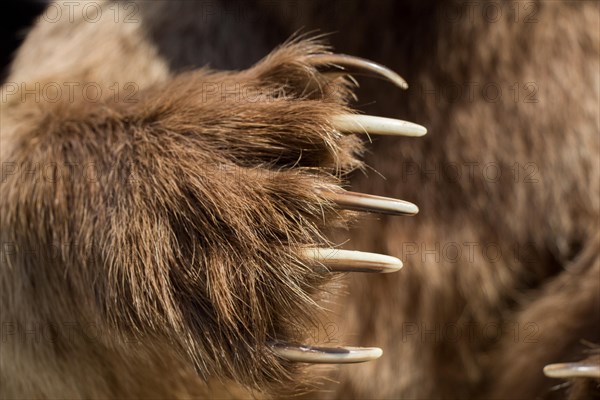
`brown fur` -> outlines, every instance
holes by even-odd
[[[184,2],[174,7],[158,2],[140,6],[141,24],[115,23],[110,13],[95,25],[84,21],[37,24],[18,54],[7,82],[96,82],[106,89],[113,83],[135,82],[140,88],[132,104],[107,95],[100,101],[20,102],[18,93],[2,104],[2,194],[1,207],[3,251],[1,285],[3,336],[1,366],[2,397],[246,397],[231,381],[263,392],[298,380],[298,368],[276,358],[265,344],[277,340],[305,340],[327,278],[312,271],[296,251],[303,246],[328,243],[322,233],[353,216],[335,211],[314,188],[341,184],[344,174],[360,166],[361,143],[332,133],[329,116],[347,109],[350,88],[345,80],[328,81],[307,64],[305,55],[325,50],[315,42],[294,40],[251,69],[237,73],[180,70],[210,61],[213,32],[238,32],[243,36],[223,40],[233,60],[216,56],[216,64],[248,62],[273,41],[246,17],[230,26],[229,13],[213,15],[198,25],[198,3]],[[333,369],[329,376],[336,382],[310,396],[391,398],[555,396],[563,393],[540,372],[547,363],[579,360],[586,341],[599,342],[600,244],[598,234],[600,178],[598,124],[600,49],[598,4],[534,3],[536,23],[515,22],[506,16],[492,23],[480,17],[486,3],[477,3],[473,18],[448,19],[453,3],[380,1],[376,7],[355,1],[327,4],[307,1],[286,12],[270,1],[248,7],[271,16],[270,30],[286,36],[300,28],[342,32],[331,37],[336,50],[374,59],[404,74],[413,89],[398,94],[386,84],[361,80],[360,101],[368,113],[410,119],[427,126],[431,134],[422,140],[383,138],[370,143],[366,162],[388,179],[384,181],[372,173],[354,176],[352,189],[412,200],[422,209],[417,218],[367,218],[345,247],[397,255],[407,267],[396,275],[352,276],[332,320],[341,342],[384,347],[384,357],[376,362]],[[442,90],[467,82],[499,84],[505,95],[493,103],[480,92],[448,100]],[[514,102],[509,86],[536,82],[539,103]],[[499,180],[464,173],[472,163],[494,164],[503,174]],[[463,247],[459,262],[437,250],[438,257],[426,251],[453,243]],[[463,169],[461,179],[449,179],[441,170],[451,164]],[[41,175],[48,164],[57,162],[60,180]],[[491,243],[502,254],[493,259],[480,250]],[[90,163],[100,172],[95,180],[81,174]],[[525,180],[525,165],[533,165],[536,181]],[[478,249],[467,260],[465,242]],[[462,333],[450,339],[449,327],[458,328]],[[205,53],[189,51],[210,42]],[[516,162],[520,172],[518,180],[510,172]],[[35,336],[45,327],[52,338]],[[218,3],[218,11],[239,3]],[[498,335],[485,334],[488,327],[497,327]],[[578,384],[581,393],[594,385]],[[418,173],[436,167],[438,174]],[[472,3],[455,6],[469,11]]]

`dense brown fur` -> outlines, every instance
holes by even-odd
[[[97,383],[81,386],[14,388],[10,378],[7,392],[55,397],[64,392],[85,398],[106,391],[112,395],[145,396],[145,380],[135,381],[144,362],[162,353],[165,360],[141,375],[162,376],[165,365],[191,375],[190,367],[200,374],[178,396],[202,394],[204,378],[224,377],[262,388],[287,376],[289,368],[272,354],[266,344],[291,337],[305,327],[316,307],[311,297],[322,280],[297,253],[302,247],[325,244],[318,227],[342,217],[315,190],[337,184],[340,172],[360,166],[353,156],[361,147],[355,139],[335,132],[327,117],[346,111],[343,103],[349,92],[343,79],[332,86],[302,59],[324,48],[307,41],[289,44],[246,73],[189,72],[143,90],[135,103],[56,102],[32,113],[28,104],[12,102],[8,118],[30,121],[26,128],[17,128],[5,161],[19,170],[45,172],[53,162],[59,166],[52,177],[9,173],[3,182],[3,242],[10,246],[3,275],[3,294],[32,299],[30,303],[5,297],[3,318],[15,328],[6,345],[3,370],[15,368],[23,345],[21,332],[55,323],[56,334],[62,337],[67,323],[89,326],[101,333],[88,360],[82,357],[90,346],[84,335],[55,339],[66,346],[47,358],[65,359],[64,369],[51,379],[59,383],[61,374],[90,376],[98,364],[122,365],[99,374]],[[225,88],[225,83],[236,89],[225,97],[208,87]],[[40,354],[48,344],[44,339],[29,351]],[[94,166],[96,175],[80,173],[83,167]],[[42,227],[31,226],[31,220],[45,221]],[[60,302],[44,301],[58,295]],[[66,175],[68,165],[76,166]]]
[[[21,101],[20,93],[8,95],[2,105],[2,262],[1,287],[3,335],[1,365],[2,397],[181,397],[248,396],[228,380],[262,391],[297,378],[297,368],[276,358],[265,344],[273,340],[304,340],[327,277],[312,272],[297,252],[300,247],[327,242],[322,232],[352,216],[335,210],[314,188],[340,184],[342,175],[359,167],[360,142],[334,134],[329,118],[346,108],[351,89],[344,80],[329,82],[306,62],[306,54],[324,51],[316,42],[293,41],[250,70],[237,73],[179,70],[211,62],[211,52],[189,51],[211,40],[211,30],[230,23],[227,13],[208,14],[194,35],[184,28],[198,25],[196,3],[183,3],[174,8],[159,2],[140,7],[141,24],[115,23],[110,12],[100,21],[50,24],[41,20],[21,48],[7,82],[96,82],[104,88],[133,81],[140,87],[132,104],[107,94],[101,101]],[[600,282],[598,125],[600,40],[598,4],[527,3],[536,8],[535,24],[505,17],[492,22],[481,17],[485,5],[462,4],[379,2],[376,8],[361,2],[333,3],[300,2],[287,13],[271,2],[253,4],[281,24],[267,28],[285,37],[300,28],[343,32],[331,38],[337,50],[374,59],[402,72],[413,87],[408,93],[393,93],[387,84],[361,81],[360,99],[369,113],[410,119],[429,127],[426,140],[379,139],[370,145],[366,163],[388,178],[384,181],[372,173],[354,176],[353,189],[417,202],[422,212],[414,219],[369,218],[352,231],[346,247],[397,255],[407,267],[396,275],[352,276],[332,320],[341,342],[384,347],[382,360],[334,369],[330,376],[338,382],[310,396],[392,398],[550,396],[563,393],[541,373],[545,363],[581,360],[586,341],[599,342]],[[227,55],[248,62],[274,39],[257,32],[254,44],[235,37],[226,41]],[[499,85],[504,93],[498,101],[490,101],[481,90],[448,100],[443,91],[472,82]],[[510,85],[536,83],[538,103],[515,102]],[[230,30],[266,32],[242,17]],[[450,243],[463,251],[460,259],[441,251]],[[492,164],[504,174],[493,180],[482,169]],[[444,174],[450,164],[462,170],[458,180]],[[574,385],[571,394],[584,396],[589,383]],[[59,177],[48,174],[48,164],[57,162]],[[494,257],[481,250],[491,246],[502,253]],[[215,56],[217,67],[233,61]],[[90,180],[89,165],[99,173]]]

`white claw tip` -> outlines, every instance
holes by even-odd
[[[546,365],[543,370],[544,374],[548,377],[565,379],[581,377],[586,378],[593,378],[600,379],[600,365],[580,362],[581,363],[561,363]]]
[[[396,119],[366,115],[343,114],[334,117],[333,122],[334,127],[341,132],[352,133],[361,133],[387,135],[394,135],[414,137],[419,137],[424,135],[428,132],[426,128],[415,123]]]
[[[348,68],[366,71],[385,78],[392,82],[403,89],[407,89],[409,84],[399,75],[397,73],[386,67],[373,61],[353,56],[341,54],[317,54],[310,56],[312,61],[321,64],[327,64],[344,69]]]
[[[401,200],[385,197],[347,191],[323,191],[325,197],[339,205],[340,207],[354,210],[372,212],[394,215],[414,215],[418,213],[419,209],[415,204]]]
[[[395,257],[374,253],[327,248],[308,248],[304,250],[305,256],[318,262],[330,270],[336,272],[365,272],[390,273],[399,271],[403,266],[402,261]]]
[[[274,345],[273,349],[277,355],[289,361],[310,363],[331,364],[359,363],[374,360],[380,357],[383,353],[380,348],[372,347],[324,347],[300,345],[289,345]]]

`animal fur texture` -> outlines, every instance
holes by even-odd
[[[0,283],[2,333],[0,394],[4,398],[199,398],[304,395],[311,398],[584,398],[598,394],[598,380],[578,378],[566,383],[543,376],[545,364],[586,360],[598,364],[594,343],[600,343],[600,135],[600,9],[596,2],[397,2],[393,1],[257,2],[92,2],[103,11],[56,2],[40,17],[20,48],[2,88],[0,196],[2,256]],[[313,271],[301,250],[305,246],[341,244],[346,248],[395,255],[406,263],[397,274],[352,274],[341,279]],[[277,357],[268,346],[276,341],[308,341],[382,346],[384,357],[369,363],[326,368],[300,366]],[[373,59],[401,73],[411,85],[407,93],[357,75],[359,89],[348,78],[323,75],[308,57],[329,50]],[[424,139],[342,137],[333,127],[332,116],[353,110],[419,122],[430,130]],[[340,210],[323,196],[321,190],[343,185],[357,191],[406,199],[420,206],[416,217],[363,216]],[[337,32],[323,40],[294,32]],[[328,335],[310,339],[315,329]]]

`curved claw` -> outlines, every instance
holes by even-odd
[[[382,273],[391,273],[400,270],[403,266],[402,261],[395,257],[375,253],[327,248],[308,248],[304,250],[304,255],[308,258],[312,259],[320,264],[328,270],[334,272],[359,272]]]
[[[398,74],[390,69],[382,65],[372,61],[358,57],[342,54],[317,54],[310,56],[311,60],[316,62],[315,64],[334,67],[341,69],[353,68],[359,70],[370,72],[374,75],[384,77],[402,89],[407,89],[409,84]]]
[[[428,130],[424,127],[414,123],[396,119],[366,115],[346,114],[333,116],[332,124],[338,131],[348,133],[362,133],[388,135],[396,135],[414,137],[419,137],[425,135]]]
[[[391,198],[360,193],[348,191],[323,191],[323,196],[329,200],[335,203],[342,208],[360,211],[372,212],[391,215],[416,215],[419,211],[418,207],[414,204],[406,201]]]
[[[565,379],[582,377],[585,378],[593,378],[600,379],[600,365],[587,362],[577,362],[575,363],[559,363],[546,365],[543,370],[544,374],[548,377],[553,378],[560,378]]]
[[[379,358],[383,353],[380,348],[372,347],[325,347],[301,345],[283,344],[278,344],[272,346],[274,352],[279,356],[289,361],[310,363],[333,364],[358,363],[369,361]]]

